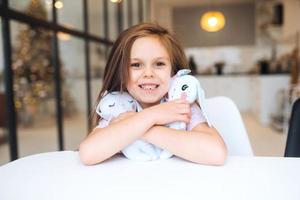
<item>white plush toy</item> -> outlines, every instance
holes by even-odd
[[[188,75],[191,71],[187,69],[182,69],[184,70],[179,70],[176,75],[172,78],[168,94],[168,98],[167,100],[169,101],[182,98],[180,97],[182,96],[186,96],[186,100],[191,104],[195,102],[199,104],[203,114],[209,126],[211,126],[211,124],[207,116],[206,108],[205,103],[205,96],[204,91],[201,86],[200,83],[194,76]],[[180,130],[186,130],[186,124],[183,122],[175,122],[170,124],[169,123],[168,127]],[[161,152],[160,158],[168,158],[172,156],[172,154],[165,150]]]
[[[96,109],[97,114],[104,120],[110,122],[114,118],[118,117],[122,113],[132,111],[136,111],[137,109],[141,109],[137,101],[132,98],[128,93],[124,92],[116,92],[106,93],[99,103]],[[154,160],[158,159],[161,151],[161,149],[156,147],[153,145],[142,140],[136,140],[136,141],[121,151],[127,158],[132,160],[143,161]]]

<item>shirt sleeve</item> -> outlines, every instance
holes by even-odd
[[[187,124],[187,130],[189,131],[191,130],[200,123],[202,123],[206,122],[206,120],[202,112],[202,111],[199,106],[195,103],[193,103],[191,107],[191,119],[189,124]]]

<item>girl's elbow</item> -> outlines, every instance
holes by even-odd
[[[200,164],[216,166],[222,166],[225,164],[227,157],[227,151],[226,147],[224,148],[215,147],[210,153],[208,153],[204,158],[202,153],[198,155],[194,160],[193,158],[193,162]]]
[[[80,144],[79,151],[79,157],[81,162],[85,165],[93,165],[95,164],[94,157],[88,147],[87,148],[84,144]]]
[[[79,154],[80,160],[84,165],[88,165],[88,166],[97,164],[102,162],[107,159],[105,156],[101,156],[101,153],[95,153],[95,150],[90,148],[89,146],[83,143],[81,143],[79,149]]]
[[[227,149],[225,145],[221,145],[216,151],[214,157],[215,157],[214,162],[214,164],[220,166],[224,165],[227,158],[227,153],[228,155]]]

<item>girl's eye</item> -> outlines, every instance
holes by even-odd
[[[157,62],[157,64],[155,65],[160,66],[164,66],[166,64],[163,62]]]
[[[140,67],[140,63],[133,63],[129,65],[132,67]]]

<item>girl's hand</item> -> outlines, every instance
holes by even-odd
[[[113,119],[112,119],[110,123],[112,124],[120,121],[127,118],[132,116],[136,114],[136,112],[131,111],[129,112],[121,113],[119,116]]]
[[[189,123],[190,119],[191,112],[190,105],[186,100],[181,98],[181,99],[174,100],[169,102],[167,102],[150,107],[144,110],[144,111],[149,113],[149,117],[153,118],[154,125],[165,125],[173,122],[180,121],[187,123]]]

